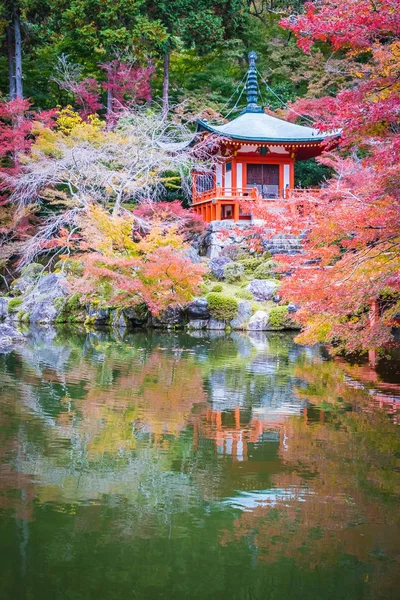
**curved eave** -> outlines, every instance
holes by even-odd
[[[340,132],[319,136],[315,136],[307,138],[269,138],[242,136],[234,135],[216,130],[205,122],[199,120],[197,126],[197,130],[204,130],[224,138],[246,142],[286,144],[296,144],[321,142],[335,138],[340,138],[341,136]]]

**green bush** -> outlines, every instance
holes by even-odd
[[[287,306],[277,306],[272,308],[269,314],[269,325],[273,328],[278,330],[288,328],[290,325],[290,320]]]
[[[232,283],[240,281],[244,275],[244,268],[242,264],[237,262],[237,263],[233,262],[226,265],[225,270],[225,278],[227,282]]]
[[[205,296],[210,291],[209,286],[203,283],[200,286],[199,291],[201,295]]]
[[[15,312],[18,307],[22,304],[22,299],[18,297],[11,299],[8,304],[8,313]]]
[[[258,279],[268,279],[272,277],[275,278],[275,273],[274,268],[275,268],[277,264],[275,261],[271,260],[266,260],[268,261],[263,262],[255,269],[254,273],[254,277]]]
[[[243,265],[244,269],[245,274],[253,274],[255,270],[258,266],[262,264],[262,259],[258,258],[248,258],[244,259],[238,259],[238,262]]]
[[[238,303],[236,299],[229,297],[223,295],[219,293],[209,293],[206,298],[208,302],[208,308],[210,313],[213,318],[222,321],[230,321],[236,317],[238,312]]]
[[[236,297],[245,300],[253,300],[253,296],[251,292],[250,291],[245,289],[241,289],[236,293]]]
[[[215,293],[219,293],[223,291],[223,286],[221,284],[217,284],[212,287],[211,292]]]
[[[214,282],[218,281],[216,277],[210,272],[212,271],[207,271],[203,276],[203,280],[205,283]]]

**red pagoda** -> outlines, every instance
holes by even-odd
[[[196,213],[202,215],[206,222],[218,220],[251,220],[251,214],[245,214],[242,208],[243,200],[280,200],[290,198],[294,192],[294,169],[295,161],[316,157],[322,153],[328,138],[339,140],[340,133],[324,134],[313,128],[291,123],[266,114],[258,102],[258,89],[257,72],[255,64],[257,57],[256,52],[250,52],[246,86],[247,98],[247,106],[237,118],[222,125],[213,126],[203,119],[198,121],[197,130],[201,137],[211,135],[220,137],[218,154],[214,169],[208,173],[193,173],[193,182],[192,205]]]

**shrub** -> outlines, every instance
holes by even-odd
[[[208,308],[211,315],[214,318],[221,321],[230,321],[236,317],[238,310],[238,303],[236,299],[229,297],[223,295],[219,293],[209,293],[206,298],[208,302]]]
[[[8,303],[8,313],[15,312],[18,307],[22,304],[22,299],[18,297],[14,298],[12,298]]]
[[[240,281],[244,274],[244,268],[242,264],[233,262],[228,264],[227,264],[225,268],[225,279],[230,283],[232,283]]]
[[[229,244],[222,249],[221,254],[223,256],[229,257],[233,261],[237,260],[239,253],[239,247],[235,244]]]
[[[199,289],[199,294],[204,296],[208,294],[210,290],[207,284],[201,283]]]
[[[244,269],[245,274],[253,274],[257,267],[262,264],[262,259],[258,258],[248,258],[244,259],[239,259],[240,264],[242,264]]]
[[[287,306],[277,306],[272,308],[269,314],[269,324],[272,328],[277,329],[284,329],[290,326],[290,320]]]
[[[215,293],[219,293],[223,291],[223,286],[221,284],[217,284],[212,287],[211,292]]]
[[[245,289],[241,289],[236,293],[236,297],[245,300],[253,300],[253,296],[251,292],[250,291]]]
[[[217,281],[217,278],[210,272],[212,271],[207,271],[203,276],[203,280],[205,283],[209,282],[213,282]]]
[[[268,279],[272,277],[275,278],[275,273],[274,268],[275,268],[277,264],[275,261],[271,260],[266,260],[268,261],[263,262],[255,269],[254,273],[254,277],[258,279]]]

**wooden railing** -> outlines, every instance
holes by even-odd
[[[210,190],[202,192],[193,192],[193,204],[197,204],[214,200],[266,200],[270,201],[282,199],[298,198],[301,199],[307,194],[320,194],[320,189],[302,189],[298,188],[294,189],[287,188],[283,189],[279,189],[276,196],[262,197],[256,187],[249,187],[243,188],[235,187],[225,188],[217,186]]]
[[[234,200],[243,198],[246,199],[255,199],[260,198],[256,187],[249,188],[225,188],[216,186],[218,187],[202,192],[193,192],[193,204],[196,204],[209,201],[214,199],[221,200]]]

